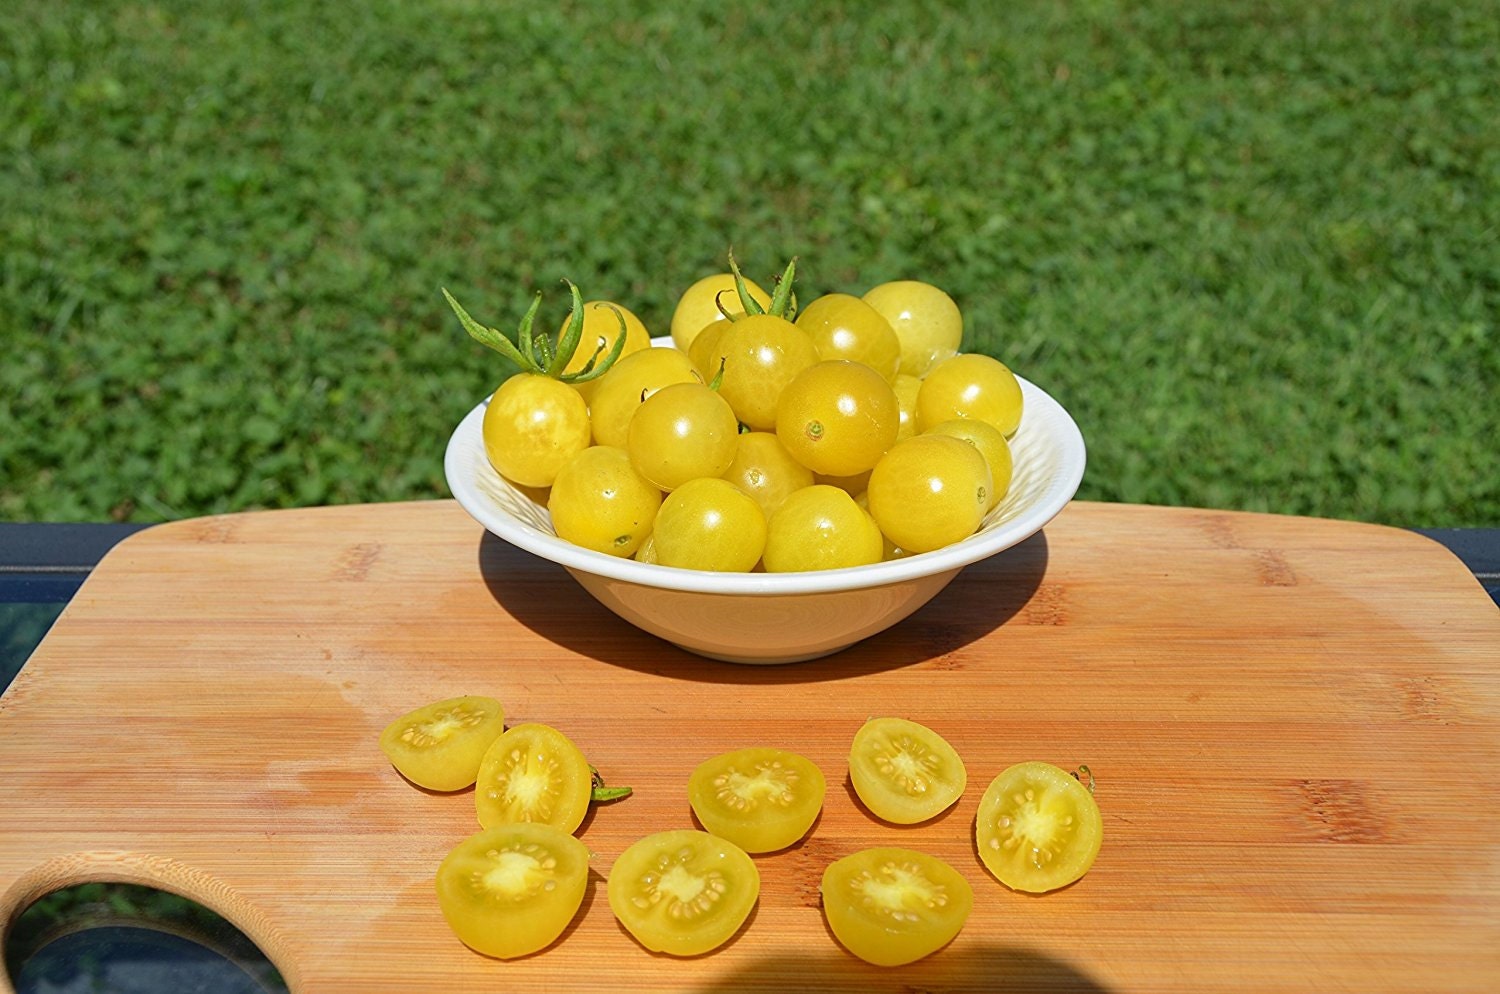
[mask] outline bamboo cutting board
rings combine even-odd
[[[451,501],[255,513],[176,522],[133,535],[104,559],[0,702],[0,916],[7,922],[39,894],[88,878],[147,882],[194,897],[228,916],[263,947],[297,991],[1079,991],[1495,991],[1500,980],[1500,613],[1452,554],[1412,532],[1327,520],[1074,502],[1036,538],[967,570],[932,603],[895,628],[831,658],[783,667],[747,667],[696,658],[629,627],[589,599],[561,569],[490,538]],[[542,721],[565,729],[611,781],[636,787],[634,797],[592,812],[579,833],[596,856],[585,905],[559,944],[528,959],[502,963],[469,952],[450,934],[437,909],[431,875],[448,848],[476,829],[472,793],[428,794],[401,780],[376,747],[382,726],[416,704],[469,692],[500,697],[512,721]],[[790,851],[758,858],[763,894],[746,928],[717,954],[682,961],[646,953],[612,919],[602,885],[615,856],[644,833],[692,825],[685,782],[700,759],[748,744],[774,744],[807,754],[828,774],[829,796],[812,836]],[[866,966],[839,949],[820,916],[817,882],[831,860],[872,844],[922,848],[956,865],[976,889],[975,910],[960,938],[931,958],[893,971]],[[1036,898],[1007,891],[984,873],[972,845],[972,821],[983,786],[1005,766],[1027,758],[1093,769],[1104,819],[1105,843],[1094,869],[1072,888]],[[899,829],[865,815],[847,782],[847,746],[862,720],[876,714],[905,714],[942,732],[966,760],[971,786],[955,808],[931,824]]]

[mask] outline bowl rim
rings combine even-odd
[[[574,570],[619,581],[663,589],[733,596],[770,596],[821,593],[878,587],[959,569],[1011,547],[1036,534],[1072,500],[1082,480],[1087,452],[1079,427],[1063,406],[1032,382],[1018,376],[1026,411],[1047,410],[1046,423],[1052,427],[1050,442],[1058,446],[1059,466],[1038,499],[1006,522],[941,549],[874,564],[826,570],[785,573],[748,573],[700,571],[639,562],[580,547],[525,523],[500,508],[467,475],[471,469],[492,477],[495,484],[520,491],[493,470],[483,452],[481,426],[488,395],[470,410],[453,431],[445,451],[444,469],[452,496],[479,523],[496,536],[521,549]]]

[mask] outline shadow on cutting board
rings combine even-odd
[[[492,596],[516,621],[546,639],[578,653],[621,667],[703,682],[752,685],[801,683],[841,679],[923,663],[960,665],[961,649],[983,638],[1027,607],[1042,586],[1048,563],[1048,547],[1044,531],[1008,550],[965,568],[943,591],[903,621],[849,648],[822,659],[786,665],[744,665],[706,659],[676,647],[627,623],[595,600],[561,567],[520,550],[486,532],[478,548],[479,569]]]
[[[989,946],[959,953],[949,948],[904,967],[886,968],[869,966],[840,951],[812,957],[804,954],[761,958],[716,980],[696,994],[728,994],[825,991],[859,991],[863,994],[914,994],[930,991],[988,994],[1108,994],[1108,988],[1071,965],[1040,952],[1013,947]]]

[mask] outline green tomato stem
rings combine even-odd
[[[591,794],[591,803],[605,803],[621,799],[630,795],[634,791],[629,787],[609,787],[604,784],[603,778],[598,769],[590,765],[592,789]]]
[[[728,260],[743,310],[745,315],[758,315],[766,313],[764,308],[752,297],[734,258],[733,250],[731,248],[728,253]]]
[[[602,360],[598,359],[599,348],[579,372],[559,375],[564,382],[573,383],[587,382],[598,378],[610,369],[622,354],[627,335],[627,327],[623,314],[612,303],[609,307],[616,317],[619,325],[619,331],[609,353]]]
[[[527,358],[500,332],[482,325],[473,319],[451,294],[447,289],[443,288],[442,293],[457,316],[467,333],[478,342],[498,352],[524,369],[528,366]]]
[[[792,292],[796,260],[794,256],[789,262],[781,278],[777,282],[769,310],[770,314],[792,320],[795,309],[795,299]]]
[[[583,304],[579,290],[571,281],[563,280],[569,288],[572,302],[569,319],[557,345],[556,351],[546,369],[548,375],[558,378],[571,359],[579,344],[584,323]]]
[[[599,360],[597,352],[577,374],[563,372],[581,342],[584,319],[581,293],[571,281],[564,280],[570,288],[572,307],[568,323],[555,346],[548,335],[533,327],[543,294],[538,291],[520,322],[514,344],[500,332],[481,324],[471,317],[446,288],[442,288],[442,293],[470,337],[504,356],[526,373],[546,375],[564,382],[575,383],[591,380],[603,375],[623,353],[626,337],[626,322],[618,308],[613,308],[621,329],[609,353]]]

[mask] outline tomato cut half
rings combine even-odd
[[[820,769],[805,757],[779,748],[748,748],[716,756],[697,767],[689,780],[690,805],[705,829],[751,853],[772,852],[794,844],[808,832],[821,810],[827,784]]]
[[[512,958],[539,951],[555,941],[577,913],[586,889],[589,853],[586,846],[570,834],[545,824],[515,823],[481,831],[459,843],[441,863],[435,879],[440,908],[453,931],[468,946],[491,957]]]
[[[966,878],[944,860],[918,851],[894,847],[879,847],[856,852],[827,866],[821,882],[822,905],[828,923],[839,943],[861,959],[879,966],[896,966],[912,962],[937,951],[957,936],[972,910],[973,892]]]
[[[593,786],[590,767],[580,749],[560,731],[548,725],[531,723],[513,726],[492,743],[479,767],[475,795],[479,823],[486,829],[513,822],[545,823],[569,833],[576,831],[587,811]]]
[[[699,955],[717,948],[733,936],[747,918],[759,895],[759,872],[746,852],[727,840],[699,831],[675,830],[653,834],[634,843],[623,852],[610,870],[607,886],[610,908],[627,931],[648,950],[683,956]]]
[[[400,773],[419,786],[438,791],[457,791],[474,784],[481,761],[486,751],[504,730],[504,709],[497,699],[479,696],[465,696],[431,703],[402,715],[384,729],[379,740],[381,749]]]
[[[1102,842],[1102,817],[1091,792],[1071,774],[1051,764],[1036,761],[1019,763],[1002,772],[988,787],[980,803],[976,820],[976,845],[984,865],[1003,884],[1018,891],[1041,893],[1063,887],[1079,879],[1093,864]]]
[[[876,817],[898,824],[914,824],[934,817],[957,801],[966,786],[966,769],[957,752],[942,736],[922,724],[898,717],[885,717],[868,720],[855,735],[850,752],[851,781],[860,799]]]

